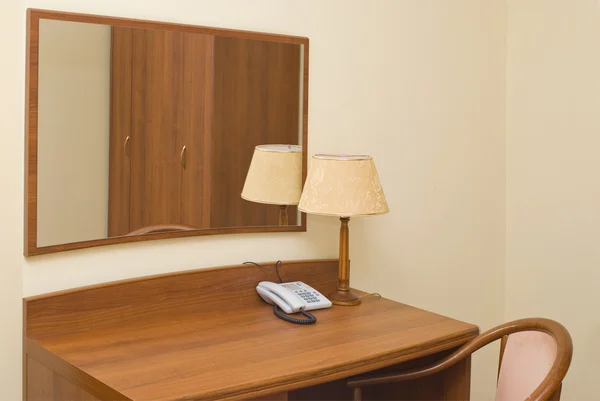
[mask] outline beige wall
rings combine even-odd
[[[3,397],[9,400],[19,400],[21,391],[21,366],[22,350],[21,346],[22,268],[23,264],[21,255],[22,249],[23,159],[24,61],[25,57],[24,46],[24,12],[19,2],[10,1],[2,3],[0,15],[0,46],[4,54],[0,58],[0,220],[0,322],[0,386],[4,392]]]
[[[26,295],[111,280],[155,273],[258,260],[334,257],[337,253],[338,222],[332,218],[310,216],[308,233],[237,235],[180,239],[99,248],[26,259],[22,257],[22,156],[25,7],[36,7],[303,35],[311,38],[309,128],[309,152],[362,152],[374,155],[392,212],[387,215],[351,221],[353,284],[392,298],[478,324],[484,329],[503,320],[504,210],[504,88],[505,3],[494,0],[376,0],[311,0],[300,2],[273,0],[209,0],[149,1],[6,0],[0,16],[0,43],[4,54],[1,62],[0,123],[0,222],[0,249],[3,272],[1,288],[3,335],[0,344],[0,385],[6,399],[18,399],[20,388],[20,287]],[[475,361],[474,399],[488,399],[493,390],[496,353],[489,351]]]
[[[336,128],[326,135],[332,138],[320,149],[327,151],[367,152],[373,154],[391,210],[387,215],[351,219],[350,232],[353,283],[403,302],[477,324],[486,329],[503,321],[505,218],[504,166],[505,162],[505,24],[503,3],[496,1],[397,1],[398,6],[369,33],[362,27],[360,57],[349,63],[343,58],[341,48],[337,76],[326,94],[333,110],[363,110],[359,114],[350,112],[335,122]],[[473,400],[488,400],[495,387],[498,348],[490,347],[475,355]],[[340,96],[342,104],[334,105],[336,94],[345,92],[349,83],[359,92],[353,97]],[[391,41],[381,40],[383,33],[387,33]],[[356,79],[357,70],[363,79]],[[359,66],[348,68],[354,62]]]
[[[507,203],[506,314],[509,319],[527,316],[545,316],[556,319],[565,324],[572,334],[575,348],[574,359],[563,390],[563,401],[578,401],[598,399],[597,365],[600,360],[600,290],[600,3],[595,0],[550,1],[546,0],[510,0],[509,4],[508,45]]]
[[[38,217],[37,246],[44,246],[103,238],[108,236],[109,121],[110,91],[110,26],[50,20],[40,20],[38,127]]]

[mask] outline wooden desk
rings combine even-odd
[[[335,307],[314,312],[319,321],[313,326],[292,325],[276,318],[271,309],[256,295],[255,286],[261,280],[277,281],[275,273],[246,265],[148,277],[24,299],[25,401],[59,401],[124,400],[147,401],[236,400],[257,399],[300,400],[351,399],[351,392],[345,387],[345,379],[353,375],[400,365],[419,365],[441,357],[474,337],[479,331],[475,326],[385,299],[368,297],[357,307]],[[468,360],[441,374],[418,382],[377,389],[367,398],[378,399],[469,399],[470,365]],[[304,280],[324,294],[336,288],[337,260],[313,261],[286,262],[280,271],[284,281]]]

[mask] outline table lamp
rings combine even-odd
[[[260,145],[255,147],[254,152],[241,195],[243,199],[258,203],[279,205],[279,225],[288,225],[288,216],[287,211],[288,205],[298,205],[302,189],[302,147],[297,145]]]
[[[349,233],[348,224],[351,217],[361,215],[371,215],[387,213],[389,209],[373,159],[367,155],[339,155],[317,154],[313,158],[299,203],[298,209],[306,213],[340,217],[341,224],[337,291],[327,296],[333,304],[347,306],[360,304],[362,300],[358,296],[350,291],[349,282],[350,273],[349,260]]]

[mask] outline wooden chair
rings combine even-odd
[[[406,371],[367,375],[354,377],[348,381],[348,386],[354,389],[354,401],[362,401],[361,388],[374,385],[418,379],[437,373],[454,365],[489,343],[501,339],[500,361],[496,395],[496,401],[559,401],[562,382],[570,366],[573,350],[571,337],[566,329],[560,324],[552,320],[539,318],[529,318],[506,323],[483,333],[447,357],[429,366]]]
[[[156,225],[143,227],[128,233],[127,236],[140,235],[158,233],[176,231],[182,231],[197,230],[199,229],[191,226],[175,224],[163,224],[161,225]]]

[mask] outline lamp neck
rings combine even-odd
[[[339,257],[338,272],[338,281],[337,290],[328,296],[334,305],[342,305],[346,306],[357,305],[361,303],[361,301],[359,297],[351,292],[349,285],[350,271],[349,248],[349,217],[340,217],[341,226],[340,227],[340,239]]]
[[[279,225],[282,226],[286,226],[289,224],[288,221],[288,211],[287,213],[288,206],[286,205],[280,205],[279,208]]]
[[[343,291],[349,291],[349,225],[350,217],[340,217],[341,226],[340,227],[340,232],[339,257],[339,261],[338,276],[339,280],[338,285],[338,290]]]

